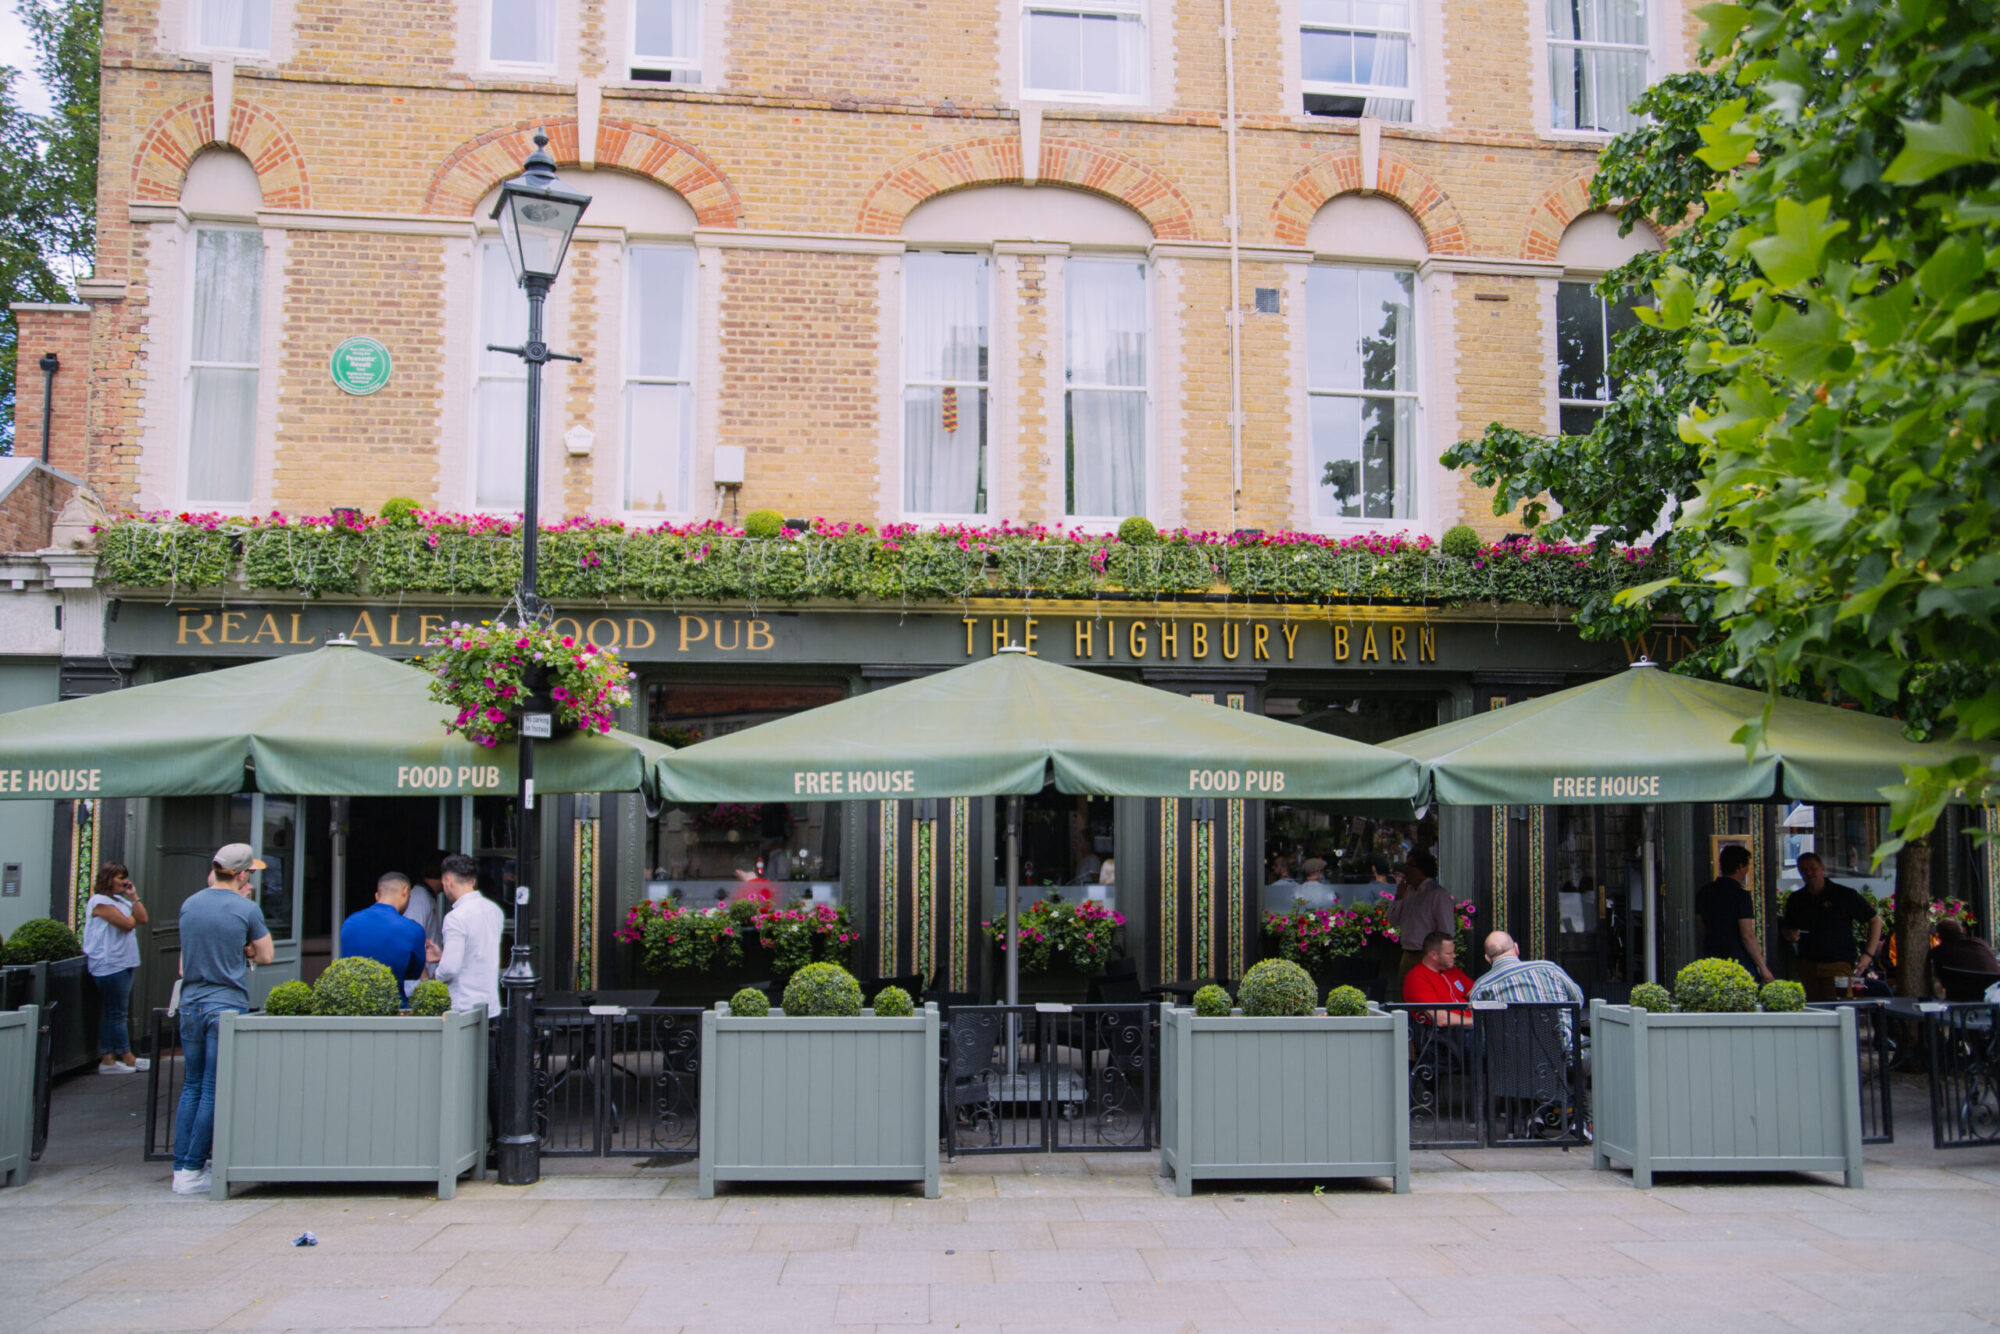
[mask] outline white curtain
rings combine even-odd
[[[553,64],[553,0],[488,0],[491,6],[490,17],[489,58],[495,62],[519,64]]]
[[[1647,87],[1649,36],[1646,0],[1547,0],[1553,124],[1556,128],[1623,132],[1638,123],[1629,107]],[[1555,44],[1585,42],[1585,48]]]
[[[1406,35],[1376,34],[1369,43],[1373,51],[1372,68],[1366,81],[1375,88],[1409,89],[1409,54],[1410,40]],[[1363,114],[1392,122],[1408,122],[1414,118],[1414,100],[1407,96],[1395,97],[1371,96],[1365,104]]]
[[[526,382],[523,362],[513,355],[485,350],[489,344],[518,347],[527,334],[528,302],[515,277],[504,249],[498,241],[486,241],[478,249],[478,351],[479,377],[475,392],[474,448],[475,506],[484,509],[521,509],[524,503],[525,427]]]
[[[1081,12],[1032,9],[1026,12],[1027,81],[1032,89],[1133,96],[1143,93],[1147,48],[1142,0],[1105,0]]]
[[[1097,517],[1141,515],[1146,509],[1147,385],[1147,301],[1144,264],[1132,261],[1071,259],[1065,269],[1068,385],[1069,513]]]
[[[693,427],[692,377],[695,265],[693,251],[684,247],[640,246],[629,249],[626,315],[626,508],[634,511],[679,512],[685,509]]]
[[[197,0],[200,4],[201,44],[211,48],[262,51],[269,49],[269,0]]]
[[[911,513],[972,514],[984,512],[984,460],[988,350],[987,308],[988,266],[984,255],[911,253],[905,259],[904,356],[905,509]]]
[[[239,229],[199,229],[195,236],[195,271],[189,385],[189,497],[194,500],[233,503],[248,502],[252,495],[260,355],[263,245],[260,232]]]
[[[699,59],[699,24],[701,0],[634,0],[634,56],[693,62]]]

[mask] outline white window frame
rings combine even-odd
[[[487,371],[487,339],[484,333],[484,320],[487,313],[484,271],[487,248],[504,250],[504,244],[497,232],[481,230],[472,248],[471,289],[473,312],[471,323],[473,363],[466,418],[469,431],[466,482],[467,509],[472,513],[506,515],[524,512],[518,507],[482,503],[479,496],[482,442],[481,389],[487,382],[527,382],[527,363],[515,357],[502,362],[508,369],[504,372]],[[544,306],[544,336],[547,340],[552,302]],[[544,382],[544,408],[549,397],[546,375]],[[524,323],[518,338],[525,340],[528,332]]]
[[[207,44],[203,39],[203,24],[207,0],[187,0],[187,49],[192,52],[260,59],[270,59],[276,44],[278,19],[279,0],[264,0],[266,11],[266,46],[259,48]]]
[[[633,72],[637,70],[666,70],[688,73],[691,77],[683,79],[678,77],[666,82],[666,86],[698,85],[703,83],[703,56],[706,46],[711,0],[696,0],[697,14],[694,35],[694,55],[688,58],[653,56],[642,56],[638,49],[638,5],[642,0],[632,0],[627,9],[626,64],[619,77],[621,81],[643,84],[658,84],[663,81],[636,78]]]
[[[1142,105],[1148,101],[1152,78],[1153,0],[1020,0],[1017,16],[1020,97],[1026,101],[1115,105]],[[1108,93],[1038,88],[1030,79],[1032,44],[1030,32],[1033,14],[1136,19],[1140,32],[1139,88],[1129,93]]]
[[[1305,110],[1304,96],[1315,94],[1408,101],[1412,106],[1408,120],[1388,123],[1417,124],[1422,122],[1423,105],[1420,84],[1420,62],[1424,53],[1420,43],[1420,0],[1407,0],[1408,26],[1400,29],[1356,24],[1333,25],[1309,22],[1305,19],[1302,6],[1297,9],[1298,18],[1300,113],[1318,119],[1325,118]],[[1377,35],[1404,36],[1408,42],[1407,79],[1403,88],[1309,80],[1305,75],[1305,34],[1309,31]]]
[[[492,56],[494,0],[476,0],[479,5],[478,48],[477,68],[485,73],[542,76],[555,75],[558,67],[557,41],[562,28],[560,8],[562,0],[536,0],[543,8],[547,60],[539,62],[499,61]]]
[[[985,521],[992,517],[994,494],[994,408],[993,377],[995,372],[998,264],[991,249],[928,245],[907,254],[953,254],[983,259],[986,266],[986,381],[949,380],[912,380],[908,376],[909,314],[908,263],[899,265],[898,281],[900,292],[899,333],[897,352],[897,435],[898,441],[897,508],[907,522]],[[984,395],[984,421],[979,491],[986,508],[962,514],[941,511],[912,511],[907,507],[909,462],[907,430],[907,390],[914,387],[972,389]]]
[[[1077,529],[1113,531],[1130,515],[1094,515],[1071,512],[1069,502],[1072,480],[1067,447],[1072,393],[1076,387],[1069,380],[1068,310],[1070,297],[1069,266],[1072,261],[1103,261],[1136,263],[1141,269],[1141,284],[1145,299],[1144,330],[1146,336],[1145,383],[1141,386],[1081,385],[1088,392],[1125,392],[1142,394],[1142,420],[1146,436],[1142,453],[1145,471],[1139,516],[1147,516],[1154,507],[1158,484],[1160,436],[1151,389],[1162,347],[1157,322],[1155,286],[1158,264],[1148,255],[1130,252],[1075,250],[1062,258],[1063,282],[1063,359],[1057,370],[1061,396],[1061,418],[1053,433],[1053,442],[1065,445],[1060,467],[1054,469],[1060,513],[1064,522]]]
[[[1600,415],[1618,399],[1619,387],[1613,380],[1610,368],[1613,334],[1609,326],[1609,315],[1612,302],[1595,289],[1601,275],[1580,275],[1572,274],[1559,279],[1557,293],[1557,318],[1555,322],[1555,385],[1558,410],[1557,429],[1561,432],[1561,411],[1566,408],[1592,409]],[[1563,374],[1560,312],[1561,288],[1572,285],[1584,288],[1594,302],[1603,352],[1602,386],[1607,396],[1601,399],[1562,397]],[[1641,300],[1634,304],[1650,305],[1650,300]]]
[[[1344,269],[1408,274],[1410,281],[1411,321],[1409,362],[1411,389],[1385,390],[1315,387],[1311,380],[1312,358],[1309,345],[1311,322],[1309,294],[1301,304],[1307,310],[1304,338],[1308,345],[1303,361],[1306,405],[1304,421],[1307,482],[1306,500],[1308,521],[1316,531],[1348,533],[1421,530],[1425,525],[1425,506],[1428,500],[1422,481],[1427,466],[1435,463],[1424,446],[1427,422],[1423,395],[1426,329],[1422,311],[1425,299],[1425,285],[1421,266],[1409,263],[1368,262],[1342,259],[1320,259],[1308,266],[1306,293],[1310,292],[1309,278],[1311,269]],[[1312,403],[1317,398],[1408,400],[1411,404],[1407,512],[1403,517],[1371,517],[1364,515],[1321,514],[1315,502],[1322,484],[1323,470],[1314,459],[1312,434]]]
[[[266,326],[268,248],[264,246],[262,229],[252,223],[195,221],[188,227],[184,289],[187,294],[187,309],[181,322],[187,353],[182,374],[179,413],[180,467],[179,490],[186,504],[222,513],[249,512],[258,504],[259,490],[254,470],[260,461],[257,434],[263,423],[263,400],[266,383],[262,371],[269,330]],[[226,231],[254,234],[259,238],[258,361],[246,363],[197,360],[194,354],[196,314],[200,305],[195,288],[199,278],[199,236],[203,231]],[[200,369],[249,370],[258,374],[255,398],[258,411],[253,419],[251,449],[253,471],[248,495],[244,500],[226,501],[192,495],[194,441],[192,431],[194,373]]]
[[[698,379],[702,267],[696,247],[687,242],[648,239],[628,242],[622,271],[623,287],[620,309],[620,422],[617,494],[619,512],[632,517],[654,519],[693,512],[694,465],[699,452],[700,421]],[[636,385],[685,385],[690,399],[680,472],[681,506],[676,510],[629,509],[633,421],[630,389]],[[681,251],[688,256],[689,276],[686,317],[690,326],[683,330],[682,359],[684,374],[677,376],[643,375],[637,369],[639,354],[632,309],[637,267],[632,261],[633,252],[652,249]]]
[[[1556,103],[1553,84],[1555,73],[1553,54],[1556,50],[1622,52],[1639,52],[1643,59],[1645,86],[1649,89],[1660,76],[1658,25],[1660,21],[1660,0],[1643,0],[1646,11],[1646,38],[1643,44],[1596,42],[1559,38],[1550,31],[1545,0],[1537,0],[1543,34],[1542,79],[1551,81],[1543,86],[1543,104],[1540,113],[1551,137],[1603,141],[1614,137],[1625,130],[1556,126]]]

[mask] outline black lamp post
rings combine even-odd
[[[581,357],[551,352],[543,339],[543,305],[590,197],[559,186],[545,133],[538,130],[522,175],[505,183],[493,212],[517,278],[529,301],[529,327],[524,346],[488,348],[520,356],[527,366],[524,518],[522,573],[516,596],[522,623],[531,625],[544,614],[537,592],[539,453],[542,369],[549,360],[580,361]],[[502,1184],[527,1185],[539,1179],[539,1146],[533,1122],[532,1091],[533,1000],[538,981],[528,942],[528,905],[536,851],[533,770],[535,732],[548,735],[547,703],[541,700],[541,712],[524,714],[519,740],[519,787],[516,864],[519,869],[513,904],[514,941],[510,961],[500,979],[505,1004],[499,1048],[498,1168]]]

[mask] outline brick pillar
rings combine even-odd
[[[573,244],[563,277],[568,308],[566,337],[573,346],[557,343],[558,350],[573,351],[582,346],[599,346],[600,292],[604,248],[601,243]],[[623,442],[615,439],[597,439],[589,455],[571,456],[564,445],[561,451],[561,517],[581,516],[594,512],[596,461],[606,450],[620,450]],[[565,365],[565,399],[562,420],[564,433],[579,426],[595,430],[598,368],[589,360],[579,365]],[[545,486],[545,497],[553,489]]]
[[[14,450],[17,457],[40,458],[44,405],[44,377],[38,363],[45,354],[55,353],[61,365],[55,377],[50,436],[50,462],[53,467],[81,478],[85,468],[90,375],[90,309],[82,304],[17,304],[10,306],[18,327]]]

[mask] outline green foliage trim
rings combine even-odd
[[[727,1002],[732,1015],[757,1018],[768,1016],[770,1009],[768,997],[758,989],[745,987],[738,990]]]
[[[1199,1017],[1227,1017],[1233,1008],[1233,1002],[1227,990],[1216,984],[1208,984],[1198,988],[1193,997],[1193,1009]]]
[[[1360,989],[1350,985],[1331,988],[1326,999],[1325,1009],[1328,1016],[1359,1017],[1367,1015],[1369,1009],[1367,996]]]
[[[1759,995],[1760,1004],[1765,1011],[1783,1013],[1800,1012],[1805,1008],[1806,996],[1802,985],[1794,981],[1776,980],[1764,985]]]
[[[270,992],[265,1001],[264,1012],[268,1017],[300,1017],[315,1014],[313,989],[307,984],[298,980],[291,980],[279,984]]]
[[[1642,982],[1633,987],[1628,1002],[1631,1007],[1657,1013],[1671,1013],[1674,1008],[1672,996],[1663,985],[1650,982]]]
[[[872,1007],[877,1017],[911,1017],[914,1013],[914,1004],[910,995],[905,989],[895,986],[889,986],[881,990],[874,999]]]
[[[1757,1007],[1757,989],[1754,979],[1742,965],[1730,960],[1708,958],[1694,961],[1681,969],[1675,980],[1674,1001],[1680,1011],[1688,1013],[1730,1013],[1753,1012]]]
[[[78,936],[62,923],[50,918],[31,918],[19,926],[0,949],[0,961],[8,965],[28,965],[44,962],[58,962],[77,957],[83,953]]]
[[[1310,974],[1297,964],[1281,959],[1266,959],[1252,966],[1246,973],[1239,987],[1239,1000],[1244,1015],[1250,1017],[1293,1017],[1310,1015],[1315,1007],[1317,988]]]
[[[857,1017],[862,1010],[862,993],[858,981],[844,968],[834,963],[814,963],[801,968],[792,977],[784,989],[782,1007],[788,1017]]]
[[[451,1007],[451,999],[448,985],[436,979],[428,979],[418,983],[411,994],[409,1007],[413,1015],[421,1017],[436,1017],[447,1013]]]
[[[394,1015],[401,1006],[402,990],[390,968],[371,958],[350,956],[332,961],[314,984],[314,1013],[323,1016],[365,1017]]]

